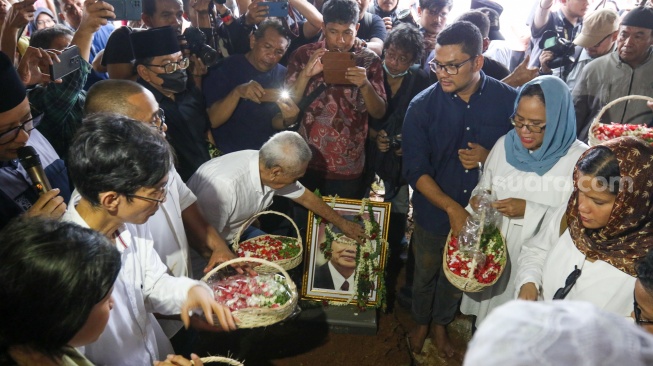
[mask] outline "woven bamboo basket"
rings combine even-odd
[[[653,98],[647,96],[633,95],[628,96],[620,97],[609,103],[604,106],[593,120],[588,133],[588,140],[589,146],[595,146],[599,145],[604,142],[596,137],[594,132],[597,127],[602,124],[600,121],[603,115],[608,109],[617,104],[626,101],[630,100],[634,100],[653,101]]]
[[[297,226],[293,220],[285,214],[275,211],[263,211],[253,216],[241,225],[236,235],[233,239],[232,244],[234,252],[236,252],[240,245],[240,238],[243,233],[255,219],[264,214],[275,214],[286,218],[292,225],[296,233],[296,238],[292,238],[299,244],[299,251],[297,255],[293,257],[276,261],[268,261],[274,263],[286,270],[292,269],[298,266],[302,261],[303,247],[300,232]],[[274,267],[266,265],[263,265],[256,267],[256,271],[262,273],[276,273],[279,271]],[[265,234],[264,236],[269,236],[273,238],[290,238],[285,236]],[[245,242],[255,241],[263,236],[259,236],[246,240]]]
[[[474,276],[476,272],[476,268],[472,269],[467,277],[458,276],[451,271],[448,266],[449,250],[449,244],[452,238],[452,232],[449,232],[443,254],[443,270],[445,275],[449,282],[459,289],[465,292],[480,292],[485,288],[494,285],[501,276],[507,265],[507,261],[502,267],[493,282],[487,284],[478,282]],[[505,239],[501,233],[501,239],[502,237],[504,247],[503,256],[505,262],[507,259],[507,251]]]
[[[238,328],[252,328],[272,325],[285,319],[293,313],[297,306],[298,298],[297,288],[287,272],[283,268],[276,264],[263,259],[262,258],[236,258],[222,263],[205,275],[201,280],[207,283],[211,276],[215,274],[220,270],[232,264],[244,262],[254,262],[273,267],[284,276],[287,286],[291,293],[291,298],[287,303],[275,308],[248,308],[242,309],[232,312],[233,316],[238,318],[241,321],[237,324]],[[214,315],[214,322],[218,322],[217,316]]]
[[[237,366],[244,366],[244,363],[241,362],[227,357],[219,356],[211,356],[207,357],[204,357],[200,359],[204,364],[211,363],[216,363],[218,362],[226,365]],[[190,363],[194,365],[194,361],[190,361],[192,362]]]

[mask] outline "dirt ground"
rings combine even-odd
[[[441,358],[428,338],[421,354],[412,359],[405,337],[414,324],[411,318],[410,310],[399,306],[394,295],[405,282],[405,266],[401,266],[388,270],[386,281],[395,284],[393,291],[388,290],[388,312],[377,310],[377,319],[378,329],[375,335],[342,334],[330,331],[327,323],[303,320],[301,316],[264,328],[248,329],[225,334],[215,333],[200,333],[198,341],[194,343],[193,351],[201,357],[212,355],[228,356],[243,361],[246,366],[346,366],[350,365],[363,366],[459,366],[467,344],[471,336],[471,322],[469,318],[461,314],[448,326],[449,334],[456,349],[457,357],[451,358]],[[301,285],[301,268],[289,272],[297,285]],[[410,214],[407,238],[411,235]],[[373,198],[382,199],[372,191]]]

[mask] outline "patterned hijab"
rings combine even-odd
[[[578,180],[581,173],[575,167],[574,174],[574,191],[569,201],[566,213],[571,236],[577,248],[589,258],[604,261],[629,275],[636,276],[635,265],[638,261],[644,258],[653,245],[653,148],[642,140],[632,137],[624,137],[609,141],[601,145],[610,149],[617,158],[622,182],[615,201],[610,217],[606,226],[596,230],[585,229],[581,222],[578,207]],[[586,151],[581,157],[579,161],[583,159],[594,147]]]
[[[514,128],[507,134],[504,142],[507,162],[518,170],[526,172],[534,172],[541,176],[550,170],[560,159],[566,155],[570,147],[576,139],[576,120],[573,102],[567,85],[559,77],[549,76],[540,76],[527,83],[521,88],[514,105],[514,109],[516,114],[519,102],[526,87],[535,84],[540,86],[544,94],[546,114],[546,126],[542,146],[535,151],[531,152],[522,145],[521,141]]]

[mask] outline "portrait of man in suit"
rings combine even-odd
[[[316,263],[314,270],[313,288],[315,288],[348,292],[354,292],[354,276],[356,268],[356,241],[340,234],[336,227],[332,230],[337,234],[337,238],[332,242],[331,247],[332,252],[331,257],[326,263],[320,265]]]

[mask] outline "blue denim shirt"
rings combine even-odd
[[[464,169],[458,157],[458,150],[468,147],[469,142],[478,143],[489,151],[498,139],[512,128],[509,118],[513,113],[517,91],[511,87],[487,76],[481,71],[481,86],[471,97],[468,104],[453,93],[445,93],[437,82],[419,94],[413,99],[408,109],[402,131],[403,143],[403,175],[415,191],[413,195],[413,205],[416,222],[426,230],[438,235],[447,235],[450,229],[447,213],[432,204],[416,189],[416,182],[423,175],[430,175],[444,192],[463,207],[467,205],[472,191],[478,183],[479,169]]]

